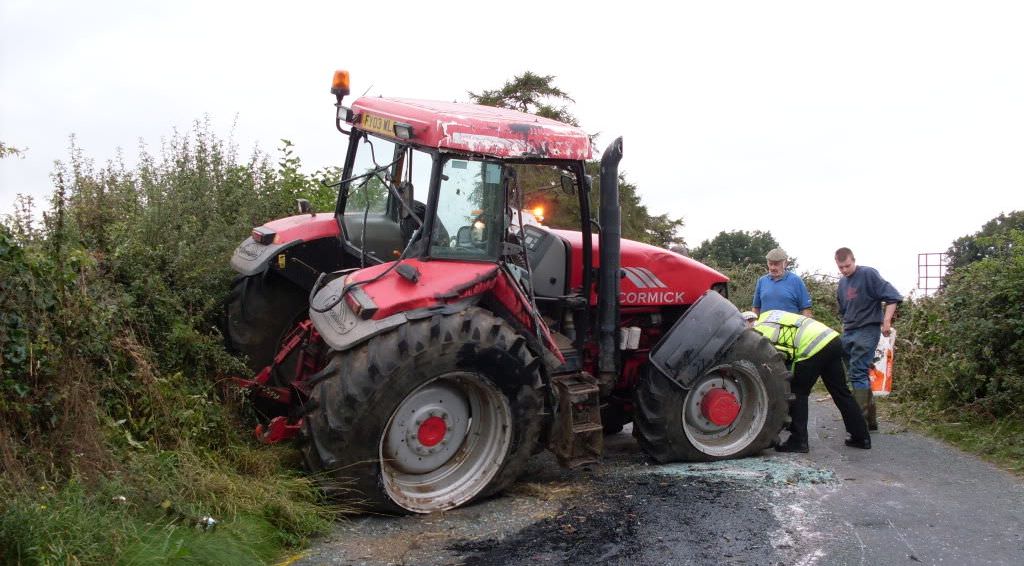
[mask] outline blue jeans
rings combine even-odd
[[[879,325],[870,325],[846,331],[842,334],[841,339],[844,355],[848,368],[848,377],[853,389],[870,389],[870,380],[868,372],[874,360],[874,356],[881,334],[881,329]]]

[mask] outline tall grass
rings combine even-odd
[[[309,534],[323,529],[332,510],[318,501],[307,480],[279,466],[279,453],[239,454],[237,447],[224,459],[200,451],[182,450],[133,454],[127,458],[125,469],[101,478],[84,479],[75,475],[61,482],[35,482],[33,491],[2,490],[5,503],[0,512],[0,546],[7,564],[149,564],[172,563],[199,564],[254,564],[271,562],[284,547],[300,544]],[[261,460],[264,473],[253,476],[240,473],[238,457]],[[212,527],[203,522],[207,516],[217,521]]]

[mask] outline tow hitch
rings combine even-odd
[[[302,404],[309,396],[308,378],[319,369],[319,357],[316,352],[321,341],[319,334],[309,319],[297,325],[283,341],[283,345],[269,365],[264,367],[253,379],[231,378],[235,385],[241,390],[250,391],[257,396],[274,402],[285,408]],[[262,443],[271,444],[295,438],[301,431],[303,424],[303,417],[276,416],[265,425],[261,423],[257,425],[254,432],[257,439]],[[275,368],[286,362],[295,353],[296,378],[285,386],[273,385],[271,380]],[[297,400],[298,404],[293,404],[293,400]]]

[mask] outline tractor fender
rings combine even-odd
[[[285,271],[295,266],[289,265],[287,258],[296,254],[299,250],[309,248],[309,253],[299,253],[300,258],[305,265],[312,265],[324,272],[336,266],[332,265],[317,266],[314,258],[339,257],[325,252],[336,249],[339,255],[342,249],[338,224],[334,216],[330,214],[303,214],[275,220],[253,229],[253,234],[237,247],[230,262],[233,269],[244,277],[263,273],[272,267],[278,270]],[[308,289],[316,275],[312,274],[297,279],[309,279],[308,284],[304,281],[296,281]],[[270,239],[270,243],[260,243],[255,237],[265,240]],[[298,278],[293,275],[290,279]]]
[[[384,264],[346,273],[314,289],[310,304],[310,318],[324,342],[335,351],[348,350],[380,334],[393,330],[410,321],[453,314],[475,305],[481,305],[512,324],[547,368],[556,368],[565,362],[546,326],[536,327],[529,301],[499,266],[477,262],[429,261],[411,259],[402,261],[407,275],[403,276],[398,269],[391,269],[393,264]],[[406,278],[412,270],[417,274],[415,282]],[[345,286],[349,289],[341,299]]]
[[[718,292],[708,290],[682,315],[651,351],[650,358],[653,367],[682,389],[689,389],[697,378],[719,363],[723,356],[742,334],[747,327],[738,309]]]
[[[279,253],[301,243],[301,240],[294,241],[281,244],[274,244],[264,245],[258,243],[250,236],[237,247],[231,259],[230,264],[233,269],[241,275],[246,276],[261,274],[267,270],[271,259]]]

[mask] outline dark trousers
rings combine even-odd
[[[854,439],[862,439],[868,437],[867,425],[860,409],[847,384],[843,361],[843,349],[840,339],[833,339],[820,351],[806,360],[799,362],[795,365],[792,391],[795,397],[790,407],[791,423],[790,428],[794,441],[807,442],[808,399],[811,389],[820,376],[842,416],[846,430]]]

